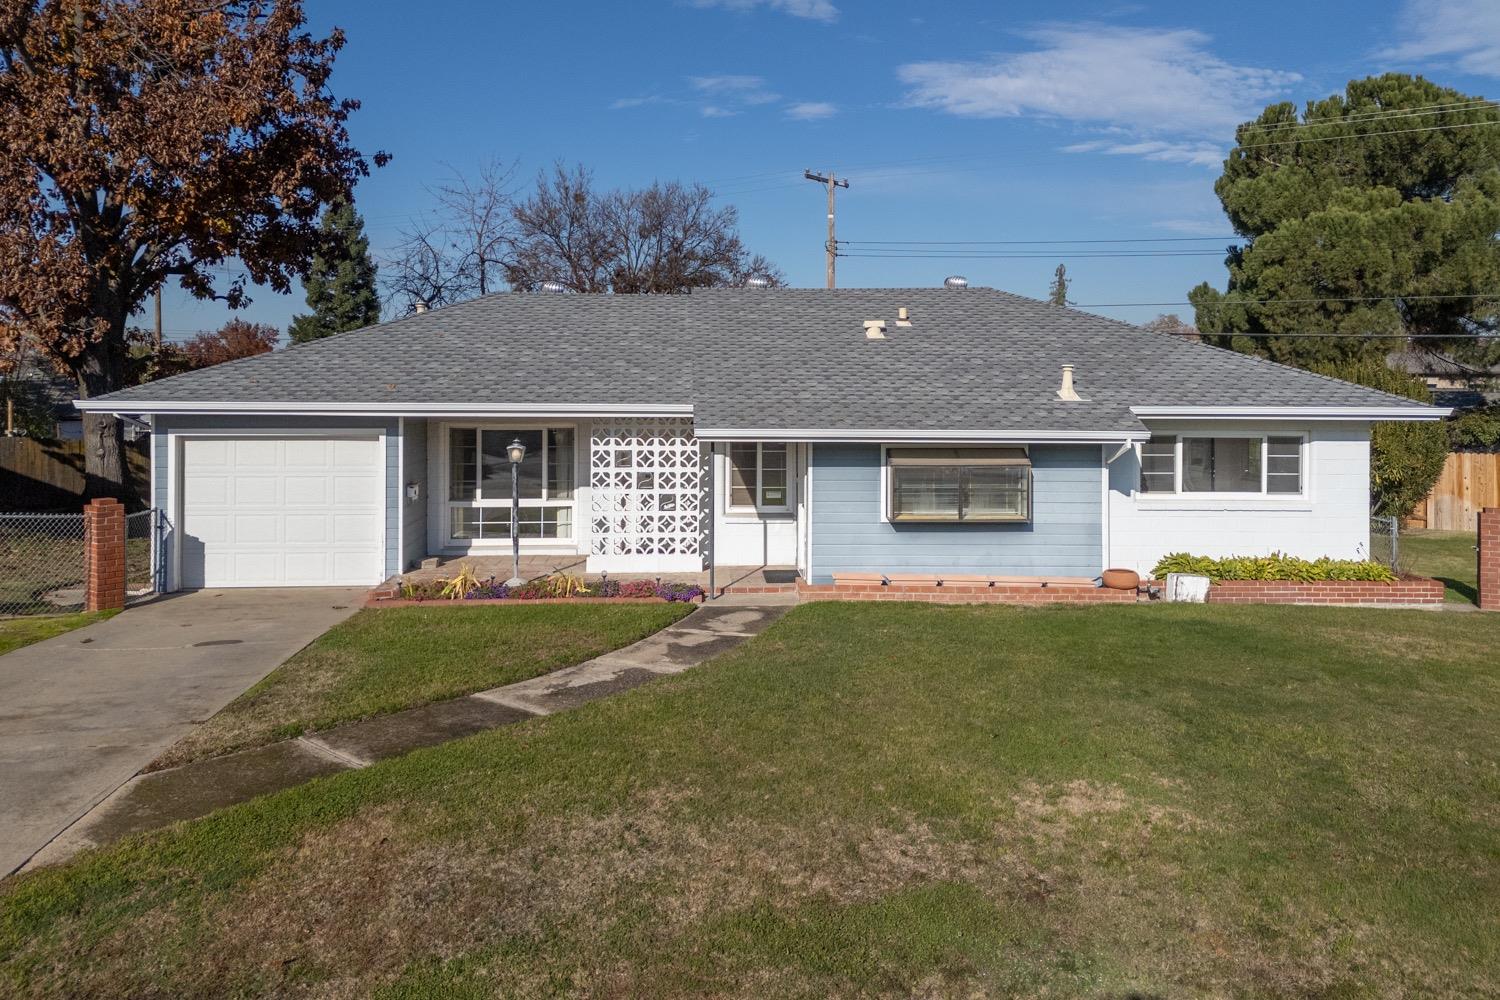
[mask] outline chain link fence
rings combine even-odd
[[[86,556],[84,514],[0,513],[0,617],[56,614],[82,610],[85,604]],[[146,598],[156,593],[162,579],[161,546],[155,543],[164,525],[161,511],[151,509],[126,516],[126,591],[129,602]]]
[[[0,514],[0,616],[51,614],[81,610],[84,603],[85,555],[83,514],[28,514]]]
[[[1370,558],[1387,566],[1394,572],[1399,572],[1400,547],[1399,538],[1399,520],[1395,517],[1372,515],[1370,521]]]
[[[126,516],[126,594],[127,602],[148,598],[157,592],[162,576],[159,560],[162,547],[153,543],[162,528],[162,512],[154,508]]]

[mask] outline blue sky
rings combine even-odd
[[[1400,68],[1480,96],[1500,90],[1500,0],[1178,3],[881,2],[877,0],[643,0],[531,4],[433,0],[306,0],[313,29],[341,26],[349,37],[332,81],[335,92],[364,102],[350,127],[359,148],[395,155],[356,192],[377,254],[390,248],[405,221],[431,206],[427,188],[488,158],[517,162],[523,180],[558,159],[592,166],[601,185],[638,185],[658,178],[705,182],[739,210],[746,244],[777,262],[794,286],[822,285],[823,193],[801,170],[834,170],[852,182],[839,201],[839,238],[875,241],[997,241],[1229,237],[1212,188],[1235,125],[1274,100],[1307,101],[1339,90],[1349,78]],[[1097,304],[1179,301],[1197,281],[1225,282],[1220,241],[1134,246],[1205,252],[1199,255],[1087,259],[1052,246],[1010,247],[1039,256],[1005,260],[841,259],[840,286],[937,285],[947,273],[1029,295],[1044,295],[1057,262],[1067,262],[1077,303],[1132,322],[1188,307]],[[219,325],[228,313],[172,290],[167,293],[164,325],[174,339]],[[282,297],[262,288],[241,316],[283,327],[304,305],[300,292]]]

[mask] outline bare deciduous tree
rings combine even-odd
[[[503,267],[514,233],[512,182],[516,168],[514,163],[504,165],[492,159],[483,162],[472,178],[454,169],[450,179],[434,191],[450,240],[450,249],[457,269],[465,274],[475,293],[481,295],[498,290],[503,281]]]

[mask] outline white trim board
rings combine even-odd
[[[1129,412],[1142,419],[1188,418],[1193,419],[1254,419],[1271,420],[1294,419],[1367,421],[1388,420],[1435,421],[1450,415],[1453,408],[1432,406],[1410,407],[1394,406],[1384,407],[1294,406],[1131,406]]]
[[[739,441],[744,440],[843,443],[866,443],[895,442],[938,445],[959,442],[1023,443],[1029,444],[1068,443],[1121,443],[1147,440],[1150,436],[1149,431],[1064,431],[995,429],[991,430],[951,430],[947,431],[891,429],[832,430],[807,428],[740,429],[697,429],[694,434],[699,440],[716,441]]]
[[[672,416],[691,415],[694,407],[683,404],[511,404],[497,403],[473,404],[422,402],[406,402],[389,404],[312,402],[118,401],[101,398],[96,400],[74,400],[74,406],[81,411],[120,414],[225,414],[240,415],[263,414],[304,416],[319,415],[414,417],[572,418],[602,416]]]

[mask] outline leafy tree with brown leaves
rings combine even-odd
[[[279,338],[279,330],[272,325],[253,323],[235,317],[217,331],[200,333],[183,344],[181,350],[189,368],[198,369],[269,352],[275,349]]]
[[[74,376],[84,398],[107,393],[124,385],[129,362],[127,321],[156,289],[173,277],[191,294],[236,308],[248,302],[246,278],[222,279],[219,266],[235,257],[254,282],[285,293],[321,247],[318,220],[321,206],[348,197],[369,166],[350,142],[345,122],[358,103],[333,97],[327,85],[343,33],[317,38],[307,32],[300,0],[0,0],[0,346],[26,335]],[[91,494],[118,494],[123,484],[120,427],[110,416],[85,414],[86,468]]]

